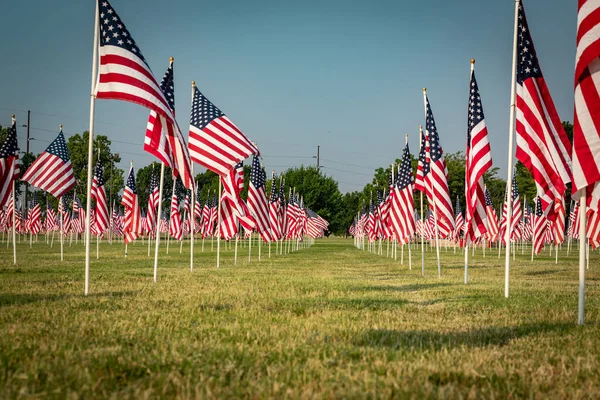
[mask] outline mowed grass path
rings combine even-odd
[[[438,279],[433,251],[426,253],[426,277],[420,275],[420,252],[413,251],[413,270],[393,259],[383,257],[353,248],[351,239],[321,239],[312,247],[284,256],[267,257],[266,246],[262,247],[263,262],[257,262],[255,241],[251,265],[247,262],[248,248],[241,248],[238,266],[233,266],[233,249],[223,252],[221,269],[215,269],[215,254],[207,241],[203,254],[198,241],[194,273],[189,272],[188,243],[180,256],[178,246],[172,246],[167,257],[162,249],[158,284],[152,283],[152,261],[141,243],[131,246],[128,259],[123,258],[123,245],[102,243],[100,261],[93,256],[91,268],[91,296],[83,296],[83,245],[65,248],[65,261],[61,263],[56,242],[53,249],[39,241],[31,250],[25,241],[18,246],[18,266],[12,266],[12,250],[0,243],[0,398],[304,398],[600,398],[600,256],[594,251],[587,277],[586,326],[577,327],[577,251],[566,259],[564,246],[557,266],[547,252],[532,264],[527,253],[512,264],[510,299],[504,299],[504,267],[494,250],[484,260],[480,250],[471,258],[470,283],[463,285],[463,255],[442,249],[442,277]]]

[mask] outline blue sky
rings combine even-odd
[[[322,171],[339,181],[342,192],[360,190],[372,177],[372,170],[400,157],[407,133],[413,154],[418,150],[418,126],[424,122],[422,87],[427,87],[444,152],[464,151],[465,143],[470,58],[476,58],[476,70],[495,164],[506,174],[514,0],[337,1],[268,1],[114,0],[110,1],[136,41],[160,81],[171,56],[175,57],[176,110],[180,126],[187,133],[192,79],[203,93],[259,145],[267,170],[281,171],[290,166],[313,164],[317,145],[321,145]],[[66,136],[88,129],[94,12],[95,0],[39,1],[35,3],[11,0],[3,9],[0,76],[0,124],[9,125],[12,111],[17,115],[19,125],[26,123],[27,109],[32,110],[31,151],[39,154],[54,137],[61,122]],[[562,120],[571,120],[573,111],[573,80],[577,2],[561,0],[528,0],[524,3],[541,67]],[[154,160],[142,150],[148,110],[123,102],[100,100],[96,102],[96,134],[106,134],[113,142],[113,151],[122,154],[121,167],[126,170],[131,159],[138,168]],[[25,149],[25,128],[19,128],[20,146]]]

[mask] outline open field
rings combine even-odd
[[[513,262],[510,299],[504,299],[504,264],[493,251],[484,259],[479,251],[471,260],[470,285],[463,285],[463,256],[442,250],[442,278],[437,277],[433,250],[426,255],[426,277],[420,277],[420,252],[413,251],[413,271],[398,261],[383,257],[354,249],[351,239],[320,239],[312,248],[268,259],[264,245],[262,262],[257,262],[255,246],[251,265],[247,263],[248,248],[241,248],[238,266],[233,266],[233,249],[224,252],[221,269],[215,269],[215,255],[207,244],[203,254],[197,244],[195,272],[190,273],[186,242],[181,256],[178,246],[161,258],[158,284],[152,284],[152,262],[141,243],[130,247],[130,256],[124,260],[122,244],[101,244],[101,261],[91,260],[91,296],[83,297],[83,245],[65,248],[65,262],[61,263],[57,246],[18,244],[19,264],[14,268],[10,250],[0,243],[0,398],[235,398],[387,398],[391,397],[512,398],[600,398],[600,255],[594,251],[587,277],[586,326],[577,327],[577,255],[575,250],[567,260],[564,247],[557,266],[546,253],[532,264],[527,253]]]

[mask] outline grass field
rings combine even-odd
[[[161,257],[157,285],[152,283],[152,262],[141,243],[131,246],[127,260],[121,244],[102,244],[100,261],[91,260],[91,295],[83,297],[83,245],[65,248],[65,261],[61,263],[57,245],[52,249],[40,241],[31,250],[25,241],[18,246],[18,266],[12,265],[12,251],[0,242],[0,398],[339,398],[600,398],[600,255],[593,252],[587,279],[586,326],[577,327],[577,255],[575,250],[567,260],[564,247],[557,266],[547,252],[532,264],[528,254],[518,256],[511,269],[511,298],[504,299],[504,264],[494,251],[484,259],[480,251],[471,259],[470,284],[463,285],[463,256],[442,249],[442,277],[438,279],[433,251],[426,254],[426,277],[420,275],[420,252],[413,251],[413,271],[398,261],[383,257],[355,249],[351,239],[319,239],[313,247],[268,260],[266,248],[262,247],[263,261],[257,262],[255,245],[251,264],[247,261],[248,247],[241,248],[238,266],[233,266],[233,249],[223,252],[221,269],[215,269],[215,254],[207,241],[204,254],[197,243],[195,272],[189,273],[188,243],[180,256],[178,245]]]

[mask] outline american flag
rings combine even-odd
[[[414,189],[426,194],[426,189],[424,179],[425,169],[430,170],[426,161],[426,136],[421,125],[419,128],[420,144],[417,171],[415,180]]]
[[[41,210],[40,205],[38,201],[37,195],[37,191],[33,191],[32,198],[30,202],[29,212],[28,217],[28,229],[31,234],[36,235],[40,232],[41,228]]]
[[[238,230],[238,220],[234,214],[233,207],[233,202],[228,200],[227,194],[223,191],[221,195],[220,219],[221,221],[220,226],[218,226],[218,233],[220,237],[226,240],[230,240],[232,238],[237,234]]]
[[[590,208],[587,213],[587,222],[586,235],[588,238],[589,243],[594,250],[600,246],[600,212],[595,211]]]
[[[92,199],[96,201],[95,214],[95,228],[97,232],[102,233],[109,228],[109,215],[106,192],[104,185],[103,168],[102,163],[97,162],[93,180],[91,193]]]
[[[142,234],[142,225],[140,209],[137,194],[137,190],[135,182],[134,169],[131,165],[121,202],[125,209],[125,215],[123,225],[124,240],[126,244],[132,242]]]
[[[56,212],[55,214],[54,210],[49,202],[47,202],[47,204],[46,217],[44,222],[45,228],[48,231],[52,231],[58,228],[57,217]]]
[[[286,210],[286,217],[287,225],[286,238],[290,239],[294,238],[296,234],[298,221],[297,214],[297,206],[296,201],[297,201],[295,193],[292,193],[290,189],[288,204]]]
[[[376,219],[375,208],[373,203],[372,194],[371,197],[369,207],[369,211],[367,220],[366,225],[366,229],[369,241],[369,242],[373,242],[377,239],[376,234]]]
[[[460,204],[458,196],[456,197],[455,212],[455,218],[454,222],[455,226],[454,235],[454,240],[456,241],[460,241],[461,239],[461,232],[462,232],[465,225],[465,222],[462,214],[462,210]]]
[[[113,230],[115,234],[115,235],[120,236],[124,234],[123,230],[124,228],[123,219],[123,215],[121,210],[116,208],[113,208]]]
[[[393,233],[398,241],[403,244],[408,242],[415,231],[415,224],[413,208],[414,204],[413,194],[411,158],[408,142],[406,144],[403,153],[402,161],[400,165],[392,187],[390,195],[390,205],[389,218]]]
[[[72,225],[73,231],[80,234],[83,233],[85,225],[85,212],[77,195],[75,193],[73,201],[73,218]]]
[[[467,129],[465,184],[466,208],[465,223],[466,231],[465,238],[472,241],[484,235],[487,230],[487,216],[485,206],[485,188],[483,177],[486,171],[492,166],[491,149],[488,139],[488,135],[483,112],[482,102],[477,83],[474,70],[474,61],[473,59],[471,72]]]
[[[579,231],[580,221],[579,217],[580,207],[579,202],[575,202],[571,208],[569,219],[569,230],[571,238],[579,238]]]
[[[201,226],[202,222],[202,218],[203,214],[202,209],[202,204],[200,198],[201,194],[201,190],[199,185],[197,185],[197,191],[195,199],[194,211],[195,229],[195,233],[199,233],[199,227]]]
[[[521,225],[522,237],[523,240],[531,240],[533,233],[533,217],[534,213],[531,207],[527,201],[524,201],[524,207],[523,216]]]
[[[254,155],[253,159],[248,190],[248,198],[247,202],[249,211],[256,221],[256,229],[266,243],[276,240],[270,229],[269,218],[269,204],[266,195],[265,185],[266,181],[266,175],[258,157]]]
[[[146,222],[149,229],[149,235],[154,238],[156,225],[157,217],[157,211],[159,200],[159,184],[157,175],[155,171],[153,167],[150,182],[150,187],[148,199],[147,222]]]
[[[282,241],[285,237],[287,230],[287,205],[285,197],[285,180],[283,177],[280,181],[279,196],[279,224],[281,235],[280,237]]]
[[[505,241],[505,235],[504,233],[507,225],[507,221],[510,220],[509,226],[510,232],[510,236],[511,240],[519,239],[521,234],[519,227],[519,222],[522,216],[522,210],[520,202],[520,197],[517,184],[516,175],[516,170],[513,175],[512,188],[512,218],[507,217],[507,203],[505,202],[503,210],[502,220],[500,226],[500,231],[503,232],[501,237],[504,243]],[[506,199],[509,197],[507,192]]]
[[[578,0],[578,21],[575,75],[575,107],[573,145],[573,193],[600,181],[600,141],[600,109],[598,105],[600,101],[600,35],[598,31],[600,27],[600,0]]]
[[[251,155],[260,155],[258,148],[235,126],[231,120],[214,105],[194,86],[189,135],[189,149],[192,160],[212,171],[222,176],[226,176],[235,165]]]
[[[209,226],[211,222],[211,209],[210,200],[211,198],[210,193],[210,189],[207,194],[206,201],[204,206],[202,210],[202,237],[204,238],[208,236],[210,236],[210,228]]]
[[[173,181],[173,189],[171,201],[171,205],[170,220],[169,231],[171,236],[177,240],[182,240],[183,236],[181,221],[179,201],[178,194],[179,190],[178,186],[181,185],[179,179]]]
[[[11,127],[8,130],[8,136],[0,148],[0,208],[7,204],[12,197],[13,189],[13,181],[18,178],[20,172],[19,151],[16,128],[16,121],[13,115]]]
[[[96,92],[96,98],[121,100],[135,103],[144,106],[157,114],[160,118],[154,118],[152,131],[154,135],[160,135],[162,129],[167,128],[168,136],[161,144],[160,138],[153,136],[149,143],[145,143],[144,148],[148,151],[148,146],[155,149],[156,153],[166,153],[170,161],[177,164],[172,165],[174,174],[180,173],[186,184],[192,187],[193,183],[190,171],[191,166],[184,141],[166,95],[156,80],[147,62],[132,36],[108,1],[104,0],[98,0],[100,35],[99,51],[100,59],[99,77]],[[167,140],[170,148],[165,149]]]
[[[486,207],[487,227],[487,239],[490,241],[496,241],[498,238],[499,230],[497,213],[496,212],[492,201],[491,196],[487,188],[485,188],[485,203]]]
[[[280,201],[279,203],[278,192],[275,177],[273,172],[272,176],[271,193],[268,208],[269,206],[269,221],[270,229],[272,233],[274,241],[281,239],[281,231],[279,215]]]
[[[191,160],[187,146],[176,121],[173,123],[169,118],[162,115],[158,115],[155,110],[151,110],[148,121],[144,143],[144,150],[149,153],[154,155],[166,165],[171,168],[175,177],[180,176],[185,186],[191,189],[192,183]],[[160,87],[166,98],[169,108],[175,117],[174,77],[173,60],[171,57],[169,66],[160,84]]]
[[[75,179],[64,136],[61,128],[57,137],[44,152],[40,154],[27,170],[22,179],[28,182],[32,185],[48,192],[56,197],[60,197],[73,188],[75,184]]]
[[[551,221],[557,217],[554,213],[554,200],[563,197],[566,190],[566,184],[571,181],[571,147],[543,76],[532,40],[524,9],[521,2],[518,14],[519,22],[517,69],[516,127],[517,137],[517,145],[516,156],[532,174],[536,183],[537,193],[541,198],[542,209]]]
[[[555,244],[560,244],[564,242],[565,236],[565,226],[566,212],[565,208],[564,199],[562,198],[560,199],[555,199],[554,210],[554,214],[556,215],[556,219],[552,222],[553,228],[553,236]]]
[[[65,196],[62,196],[59,203],[59,214],[61,215],[62,219],[62,227],[61,225],[62,233],[63,235],[67,235],[70,231],[71,225],[71,214],[66,201]]]
[[[224,176],[220,177],[223,187],[221,202],[228,202],[228,206],[231,211],[226,215],[222,215],[221,222],[229,224],[231,226],[237,226],[237,221],[247,230],[251,231],[256,227],[256,222],[251,215],[245,202],[241,199],[240,194],[243,187],[243,164],[240,162]],[[237,230],[237,228],[231,231],[233,236]],[[231,221],[226,221],[222,218],[231,218]],[[223,210],[223,204],[221,204],[221,209]]]
[[[426,117],[426,128],[428,147],[426,144],[426,159],[423,171],[427,196],[435,214],[441,237],[446,237],[454,228],[454,218],[448,185],[446,164],[444,159],[434,118],[427,95],[425,95]]]

